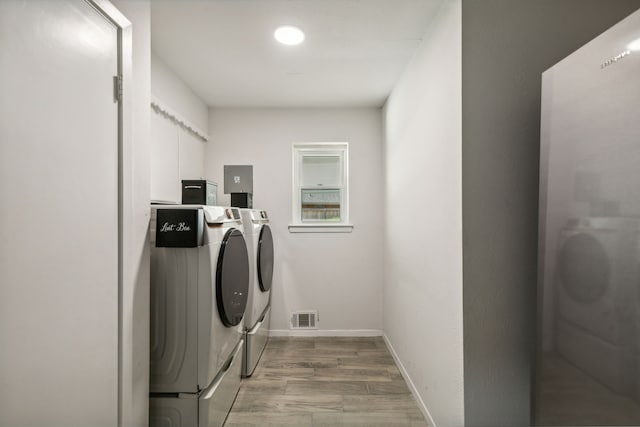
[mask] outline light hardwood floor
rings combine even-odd
[[[352,426],[383,427],[400,426],[423,427],[427,424],[391,356],[382,338],[279,338],[271,338],[252,377],[243,380],[239,393],[224,427],[255,426]]]

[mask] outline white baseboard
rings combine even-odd
[[[271,329],[268,334],[273,337],[371,337],[384,336],[383,331],[371,329],[351,330],[311,330]]]
[[[408,374],[398,355],[392,345],[387,335],[383,334],[384,340],[388,348],[404,379],[417,402],[419,408],[425,417],[429,426],[432,427],[437,427],[426,405]]]

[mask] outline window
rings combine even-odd
[[[348,143],[307,143],[307,144],[293,144],[293,223],[289,228],[291,232],[328,231],[350,231],[351,227],[348,222],[349,215],[348,206]]]

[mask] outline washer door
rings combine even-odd
[[[225,235],[222,242],[217,262],[216,277],[216,297],[219,316],[225,326],[230,327],[238,325],[242,319],[246,308],[249,282],[249,265],[247,249],[244,237],[238,229],[231,229]]]
[[[258,280],[261,291],[266,292],[270,290],[272,282],[273,271],[274,253],[272,234],[269,226],[265,224],[261,230],[259,238],[257,254],[257,262]]]
[[[602,297],[608,289],[610,281],[611,265],[609,258],[605,250],[598,240],[589,234],[579,233],[570,237],[564,244],[560,253],[559,274],[562,285],[572,299],[581,303],[593,303]]]

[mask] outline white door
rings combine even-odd
[[[82,0],[0,0],[0,426],[113,426],[117,425],[118,395],[118,105],[114,100],[113,79],[118,69],[118,29],[87,2]]]

